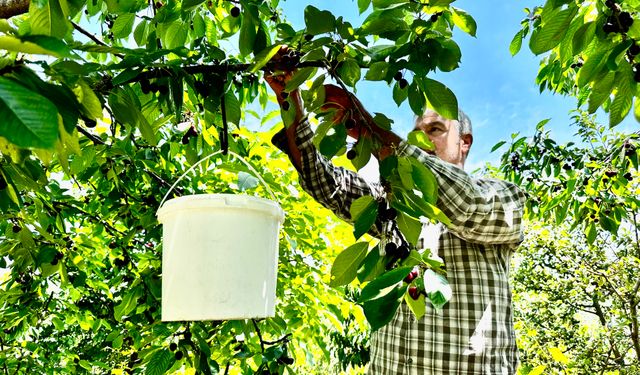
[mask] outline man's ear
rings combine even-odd
[[[466,158],[473,142],[473,138],[472,134],[465,134],[461,136],[461,150],[466,160]]]

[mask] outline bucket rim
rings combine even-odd
[[[266,198],[245,194],[223,193],[204,193],[200,194],[195,194],[185,195],[167,200],[162,206],[158,208],[156,215],[161,222],[160,218],[172,212],[184,209],[189,209],[209,207],[224,207],[250,209],[264,212],[276,216],[281,223],[284,221],[284,211],[278,202]],[[198,207],[182,207],[180,206],[189,203],[193,204],[197,203],[201,205]],[[210,203],[203,207],[202,204]]]

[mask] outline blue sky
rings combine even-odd
[[[466,11],[474,17],[478,26],[476,39],[458,30],[454,34],[454,40],[459,44],[462,51],[462,59],[460,67],[452,72],[435,74],[434,78],[444,83],[452,89],[456,95],[460,106],[470,117],[474,126],[474,142],[466,167],[467,171],[472,171],[488,162],[496,162],[500,152],[490,153],[492,146],[501,140],[510,139],[511,133],[518,132],[524,135],[532,135],[537,123],[545,118],[552,118],[547,126],[557,140],[565,142],[571,139],[575,130],[569,126],[571,122],[569,111],[575,108],[575,99],[544,92],[540,94],[535,81],[539,66],[539,59],[529,51],[525,42],[520,53],[513,57],[509,54],[509,43],[520,27],[520,22],[526,15],[523,8],[541,5],[542,1],[524,1],[518,0],[495,2],[483,2],[475,0],[459,0],[451,4]],[[395,120],[394,129],[400,134],[405,135],[413,125],[413,113],[406,102],[399,109],[391,98],[391,89],[384,83],[363,81],[357,85],[357,95],[367,108],[384,113]],[[280,3],[286,17],[298,30],[304,27],[303,15],[305,6],[310,4],[343,17],[355,25],[360,25],[363,18],[358,15],[356,0],[339,1],[321,0],[306,1],[288,0]],[[619,128],[638,127],[631,114]],[[600,115],[599,120],[604,123],[608,122],[606,115]]]

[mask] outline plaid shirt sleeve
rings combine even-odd
[[[301,186],[317,201],[325,207],[331,210],[343,220],[351,222],[350,208],[352,202],[363,196],[370,195],[379,200],[385,194],[381,185],[368,182],[354,172],[340,167],[336,167],[328,160],[318,152],[312,141],[314,134],[306,120],[299,124],[296,130],[296,144],[301,153],[302,169],[299,173]],[[288,154],[288,149],[284,129],[274,136],[272,143],[281,150]],[[375,225],[369,233],[379,238],[380,234]]]
[[[437,207],[443,211],[451,221],[449,229],[458,236],[470,242],[488,244],[519,244],[522,240],[521,226],[525,196],[522,191],[512,184],[505,181],[494,179],[472,179],[466,172],[454,165],[443,161],[436,157],[425,152],[421,149],[403,142],[398,150],[401,155],[414,157],[430,169],[437,179],[438,191]]]

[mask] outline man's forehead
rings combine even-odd
[[[433,111],[428,111],[422,116],[418,118],[416,122],[416,126],[421,125],[423,126],[435,123],[439,123],[448,124],[448,120],[441,116],[437,113]]]

